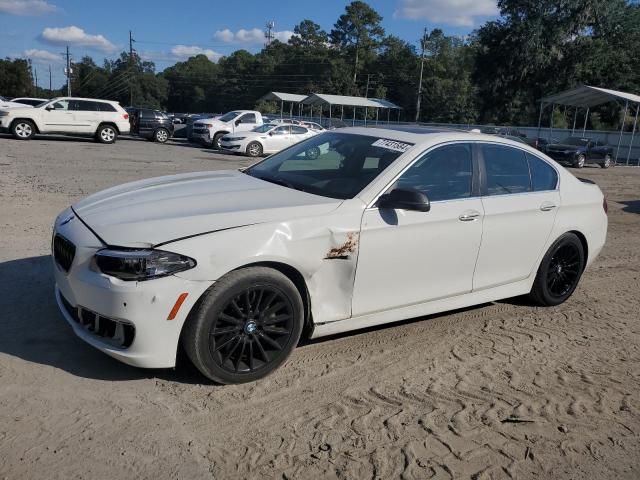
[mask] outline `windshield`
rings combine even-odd
[[[264,124],[253,129],[252,131],[260,133],[266,133],[268,132],[275,127],[277,126],[273,124]]]
[[[373,136],[357,135],[342,133],[326,132],[301,142],[268,158],[244,171],[249,175],[287,187],[331,198],[342,199],[353,198],[369,184],[401,155],[413,145]]]
[[[218,118],[218,120],[224,123],[228,122],[232,120],[237,117],[240,113],[241,112],[232,111]]]
[[[586,146],[590,140],[581,138],[576,137],[568,137],[566,138],[560,142],[562,144],[580,146]]]
[[[4,97],[0,96],[0,101],[6,101],[8,100]]]

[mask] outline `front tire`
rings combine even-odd
[[[579,169],[583,168],[586,162],[586,156],[582,154],[580,154],[576,159],[574,163],[574,167]]]
[[[604,159],[603,163],[600,164],[601,168],[602,168],[606,169],[610,167],[612,162],[612,158],[611,155],[606,155],[604,158]]]
[[[99,143],[108,144],[113,144],[117,139],[117,131],[115,127],[111,125],[101,125],[96,132],[95,138]]]
[[[189,358],[202,374],[214,381],[225,384],[245,383],[263,378],[284,363],[297,344],[303,329],[304,309],[301,297],[296,287],[290,279],[278,271],[263,267],[250,267],[230,272],[215,283],[202,297],[189,315],[183,331],[182,342]]]
[[[160,143],[164,143],[168,141],[169,137],[169,133],[167,129],[163,128],[159,128],[154,132],[153,141]]]
[[[578,284],[585,266],[585,257],[584,248],[579,238],[574,233],[565,233],[554,242],[545,255],[540,265],[531,291],[529,296],[537,303],[543,306],[553,306],[561,304],[573,294]]]
[[[249,143],[246,148],[246,152],[247,156],[255,158],[256,157],[258,157],[262,155],[263,151],[262,145],[258,142],[254,141]]]
[[[216,150],[220,150],[222,149],[221,145],[221,141],[222,137],[226,134],[222,133],[219,133],[215,134],[211,144],[211,147]]]
[[[14,137],[19,140],[28,140],[32,139],[35,134],[36,130],[35,126],[32,121],[26,120],[17,120],[12,124],[11,131]]]

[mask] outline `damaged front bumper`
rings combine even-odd
[[[72,214],[67,214],[67,218],[74,217],[65,223],[56,225],[54,234],[62,237],[75,247],[71,260],[67,264],[58,252],[54,252],[53,259],[56,298],[60,311],[79,337],[94,347],[111,356],[130,365],[147,368],[165,368],[174,366],[181,329],[193,304],[212,283],[188,280],[174,276],[170,276],[141,282],[120,280],[103,274],[94,266],[94,253],[104,246],[83,223]],[[183,293],[187,294],[175,315],[171,315],[178,299]]]

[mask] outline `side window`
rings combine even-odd
[[[276,128],[273,132],[274,135],[285,135],[290,133],[290,127],[288,126],[283,126]]]
[[[309,131],[306,128],[294,125],[294,126],[291,127],[291,133],[294,134],[305,134]]]
[[[100,102],[94,102],[96,107],[95,109],[96,111],[111,112],[116,112],[116,110],[114,106],[108,103]]]
[[[507,146],[485,144],[481,146],[486,170],[487,195],[498,195],[520,193],[531,191],[531,183],[527,159],[523,151]]]
[[[557,173],[554,168],[542,160],[532,155],[527,154],[527,157],[531,174],[532,190],[535,191],[542,191],[555,190],[557,185],[558,180]]]
[[[72,109],[76,111],[96,111],[98,110],[95,102],[79,100],[76,100],[71,102]]]
[[[60,100],[62,101],[55,102],[53,105],[54,109],[57,110],[69,110],[69,101],[67,100]]]
[[[460,199],[470,197],[472,190],[472,149],[470,144],[454,144],[437,148],[416,161],[397,181],[396,187],[405,188],[415,188],[426,194],[430,201]]]
[[[244,124],[248,123],[249,124],[254,124],[256,123],[256,119],[255,114],[244,114],[240,119],[240,123],[244,123]]]

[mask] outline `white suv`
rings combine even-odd
[[[59,97],[35,107],[14,108],[6,110],[0,110],[0,130],[12,133],[16,139],[29,140],[36,134],[51,134],[49,133],[93,136],[100,143],[114,143],[118,135],[129,133],[130,127],[128,113],[116,102],[112,101],[70,97]]]

